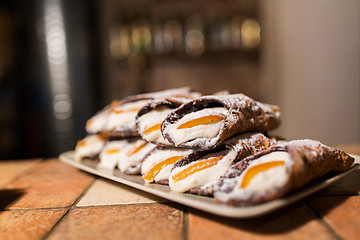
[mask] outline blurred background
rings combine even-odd
[[[0,159],[9,159],[57,156],[61,152],[73,149],[77,140],[85,136],[85,123],[87,119],[114,99],[120,99],[128,95],[185,86],[207,94],[222,90],[228,90],[232,93],[241,92],[257,100],[280,105],[282,114],[282,126],[274,133],[288,139],[305,138],[317,139],[329,145],[360,142],[360,0],[315,0],[296,1],[276,0],[272,1],[252,0],[175,0],[171,1],[159,0],[102,0],[70,0],[0,0]]]

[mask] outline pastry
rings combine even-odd
[[[77,142],[77,144],[75,148],[74,159],[79,162],[84,159],[87,159],[98,160],[99,154],[102,150],[104,146],[106,141],[103,137],[103,136],[95,134],[96,135],[89,135],[87,136],[83,139]]]
[[[168,179],[172,168],[175,163],[182,158],[194,152],[194,150],[190,149],[184,149],[171,147],[157,147],[147,154],[144,159],[141,166],[141,171],[142,177],[146,183],[154,182],[160,184],[168,184]]]
[[[193,91],[188,88],[180,88],[176,89],[172,89],[163,91],[135,95],[127,97],[120,101],[114,101],[109,105],[89,119],[86,124],[86,129],[89,134],[101,133],[113,139],[118,138],[138,136],[139,135],[136,128],[135,121],[136,116],[139,110],[145,105],[154,99],[160,99],[172,96],[175,97],[187,97],[196,96]]]
[[[161,129],[164,138],[177,147],[182,147],[191,148],[199,150],[205,150],[213,148],[232,136],[253,131],[269,131],[274,129],[280,125],[280,116],[279,107],[258,102],[242,94],[233,94],[231,95],[206,96],[187,102],[169,114],[162,124]]]
[[[203,195],[212,195],[213,189],[213,184],[235,163],[248,156],[273,145],[272,141],[261,133],[247,133],[249,134],[237,135],[226,141],[220,146],[215,149],[211,150],[197,152],[181,159],[174,165],[169,178],[169,185],[172,190],[178,192],[188,192]]]
[[[134,138],[132,139],[127,139],[125,144],[120,148],[119,155],[118,167],[120,170],[122,172],[133,175],[140,174],[141,163],[146,154],[156,147],[156,145],[149,143],[145,141],[140,138]]]
[[[104,132],[104,131],[106,127],[109,116],[115,107],[119,105],[119,101],[115,100],[110,104],[100,111],[98,112],[86,122],[86,130],[88,134],[96,134]]]
[[[169,141],[165,140],[161,132],[160,127],[165,118],[176,108],[186,102],[191,100],[188,98],[181,98],[177,97],[177,98],[172,97],[172,98],[161,99],[159,100],[155,100],[144,106],[138,113],[136,119],[136,123],[138,132],[143,139],[149,142],[154,143],[158,145],[170,145]]]
[[[293,190],[301,187],[313,180],[328,173],[337,173],[342,172],[350,168],[355,159],[342,151],[322,144],[313,140],[295,140],[282,145],[275,146],[248,157],[234,165],[231,168],[225,175],[220,178],[214,191],[214,195],[217,201],[223,202],[232,205],[252,205],[272,200],[283,196]]]
[[[113,141],[109,141],[107,142],[99,155],[99,159],[100,161],[97,167],[100,169],[113,170],[117,165],[120,159],[120,150],[129,142],[126,140],[117,140]]]

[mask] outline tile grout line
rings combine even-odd
[[[13,211],[13,212],[16,211],[26,211],[43,210],[52,210],[69,209],[70,207],[71,206],[67,206],[65,207],[52,207],[36,208],[22,208],[10,209],[6,209],[0,210],[0,212]]]
[[[187,206],[183,205],[183,240],[188,240],[188,218],[189,208]]]
[[[59,217],[59,219],[52,227],[52,228],[41,238],[45,240],[46,239],[49,237],[57,225],[59,225],[67,216],[70,211],[70,207],[60,219]]]
[[[340,240],[343,239],[327,222],[322,215],[313,208],[304,200],[302,201],[306,208],[308,208],[321,222],[329,231],[331,233],[338,239]]]
[[[115,204],[99,205],[92,205],[80,206],[76,206],[77,209],[95,208],[103,208],[117,206],[131,206],[146,205],[152,205],[161,204],[165,205],[169,203],[173,203],[175,202],[162,203],[158,202],[155,202],[151,203],[131,203],[119,204]]]
[[[115,204],[97,205],[77,206],[73,206],[73,203],[71,206],[63,207],[58,207],[40,208],[24,208],[12,209],[8,209],[0,210],[0,212],[13,211],[25,211],[44,210],[54,210],[67,209],[71,209],[71,210],[75,208],[79,209],[90,208],[98,207],[99,208],[103,207],[116,206],[127,206],[146,205],[162,204],[171,203],[175,203],[173,202],[162,202],[164,203],[158,202],[155,202],[151,203],[133,203],[119,204]]]
[[[94,179],[84,190],[80,195],[74,202],[73,204],[69,206],[67,211],[66,212],[52,227],[43,237],[44,240],[50,237],[50,236],[54,230],[60,223],[64,221],[72,210],[76,208],[76,205],[88,191],[93,185],[97,178],[94,178]]]
[[[94,184],[98,178],[99,177],[95,177],[93,181],[88,185],[80,195],[74,202],[70,207],[72,209],[76,207],[76,203],[77,205],[78,203],[86,194],[89,190]]]

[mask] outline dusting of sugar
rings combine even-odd
[[[321,146],[326,146],[321,143],[315,140],[307,139],[302,139],[300,140],[293,140],[287,143],[288,146],[301,147],[306,146],[310,148],[315,149]]]

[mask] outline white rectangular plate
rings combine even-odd
[[[155,195],[184,205],[205,211],[214,214],[227,217],[238,218],[248,218],[262,215],[284,206],[288,205],[305,197],[331,184],[345,176],[359,167],[360,160],[360,156],[352,155],[355,159],[355,162],[350,169],[340,174],[323,177],[290,194],[285,197],[261,204],[253,206],[239,207],[228,206],[224,204],[216,202],[213,198],[175,192],[171,191],[168,186],[155,184],[146,184],[139,175],[126,175],[118,170],[108,171],[97,169],[97,163],[93,161],[88,161],[78,162],[74,161],[74,151],[70,151],[61,154],[59,157],[61,161],[87,172],[127,185],[135,188]]]

